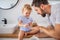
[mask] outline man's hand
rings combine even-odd
[[[45,30],[44,29],[48,30],[49,29],[42,26],[39,26],[40,31],[41,30]]]
[[[39,26],[36,24],[38,23],[33,23],[32,26],[33,27]]]
[[[48,26],[47,29],[51,30],[55,29],[51,26]]]

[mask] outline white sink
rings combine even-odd
[[[0,34],[10,34],[14,32],[16,25],[17,24],[5,24],[7,25],[0,24]]]

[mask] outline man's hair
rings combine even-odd
[[[32,10],[31,6],[29,4],[25,4],[22,10],[24,10],[25,7],[27,10]]]
[[[41,4],[45,4],[44,5],[48,4],[48,0],[33,0],[32,5],[32,6],[39,7],[40,7]]]

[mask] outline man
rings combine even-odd
[[[33,0],[32,5],[34,8],[36,12],[37,10],[37,13],[44,17],[45,17],[47,13],[49,16],[49,18],[51,25],[47,27],[51,28],[49,29],[45,28],[40,26],[40,30],[43,30],[43,32],[50,36],[59,40],[60,38],[60,13],[55,13],[55,15],[51,13],[51,4],[50,6],[47,0]],[[53,15],[54,15],[54,16],[53,17]]]

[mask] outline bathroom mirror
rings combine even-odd
[[[2,9],[7,10],[12,8],[16,6],[19,1],[20,0],[0,0],[0,9]]]

